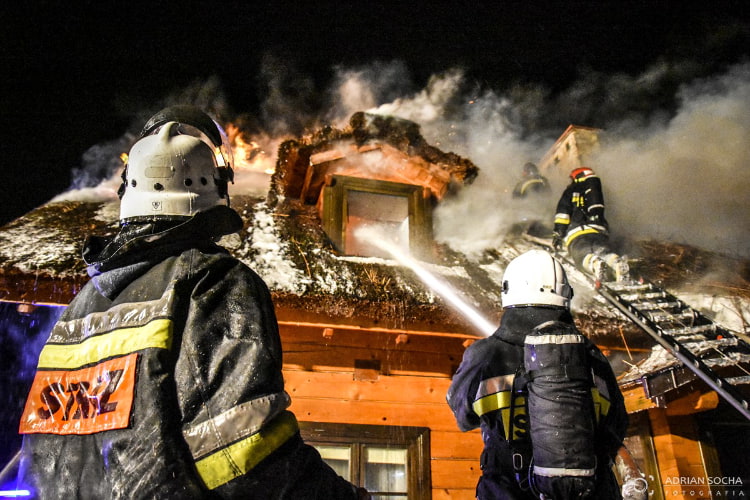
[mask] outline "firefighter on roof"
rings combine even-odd
[[[630,273],[626,258],[620,256],[610,250],[609,239],[609,226],[604,215],[605,207],[600,178],[590,168],[582,167],[573,170],[570,174],[570,182],[559,199],[554,220],[554,248],[564,246],[578,267],[600,279],[604,279],[611,274],[618,282],[627,279]]]
[[[531,193],[546,193],[550,191],[548,180],[539,173],[537,166],[534,163],[528,162],[523,166],[522,173],[522,177],[516,185],[512,194],[514,198],[524,198]]]
[[[282,376],[282,350],[271,296],[262,278],[215,243],[221,236],[241,230],[243,221],[229,206],[227,184],[232,180],[231,153],[221,128],[199,109],[178,105],[153,116],[132,148],[121,187],[120,232],[110,241],[92,239],[83,253],[92,279],[77,295],[53,329],[39,359],[37,371],[19,427],[24,436],[20,479],[40,498],[139,499],[164,498],[357,499],[357,490],[326,465],[314,448],[302,442]]]
[[[578,474],[589,481],[588,496],[553,495],[545,492],[547,499],[589,498],[599,500],[620,499],[620,493],[610,466],[622,443],[627,424],[624,402],[609,363],[594,344],[577,332],[569,308],[573,293],[562,267],[548,252],[533,249],[510,262],[503,276],[502,304],[504,309],[500,326],[493,335],[475,342],[468,347],[454,376],[446,398],[462,432],[480,427],[484,446],[480,461],[482,472],[476,491],[478,500],[500,499],[515,500],[540,499],[541,481],[573,482],[568,494],[580,485]],[[563,382],[562,388],[570,385],[575,373],[579,383],[586,381],[585,389],[577,394],[593,398],[592,408],[575,405],[562,413],[556,403],[569,397],[541,399],[541,408],[532,408],[526,404],[531,395],[528,386],[536,376]],[[545,345],[559,350],[563,344],[553,339],[576,339],[575,347],[587,358],[578,364],[563,367],[564,376],[539,370],[527,372],[524,358],[530,338],[534,339],[534,348],[540,355]],[[567,465],[554,467],[548,460],[559,458],[544,456],[531,446],[533,442],[554,451],[577,451],[561,458]],[[581,458],[578,451],[588,449],[594,454],[592,463],[584,468],[577,464]],[[554,428],[536,429],[533,417],[553,423]],[[583,427],[587,416],[591,416],[593,437]]]

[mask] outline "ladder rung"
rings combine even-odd
[[[727,382],[733,385],[735,385],[750,384],[750,375],[745,375],[747,376],[730,377],[723,379]]]
[[[717,328],[715,324],[709,324],[705,325],[702,325],[690,327],[671,329],[662,329],[663,333],[668,335],[675,336],[687,335],[700,333],[707,332],[713,332]]]
[[[665,312],[661,313],[653,312],[642,312],[643,315],[651,321],[656,323],[667,322],[678,323],[685,320],[695,320],[695,316],[694,311],[690,310],[686,312],[673,313]]]
[[[618,282],[614,282],[608,282],[606,286],[614,291],[621,292],[626,291],[631,292],[635,292],[651,290],[657,289],[652,285],[648,283],[628,283]]]
[[[709,366],[720,366],[722,367],[727,366],[738,365],[742,363],[750,363],[750,355],[738,353],[729,353],[722,357],[714,357],[701,359],[705,364]]]
[[[644,301],[650,299],[666,298],[669,295],[663,291],[656,291],[654,292],[645,293],[625,294],[620,294],[620,298],[628,302]]]
[[[640,311],[667,309],[682,307],[684,305],[678,301],[653,301],[651,302],[645,301],[643,302],[633,302],[633,307]]]

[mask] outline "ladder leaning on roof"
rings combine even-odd
[[[750,362],[750,344],[666,291],[645,280],[634,282],[601,282],[595,287],[600,294],[680,361],[696,376],[706,383],[750,421],[750,400],[739,391],[738,385],[750,384],[750,371],[741,364]],[[690,381],[694,377],[684,377],[678,381],[673,372],[664,376],[674,388]],[[653,397],[656,380],[644,384],[648,396]],[[720,370],[736,372],[725,375],[718,374]]]
[[[643,382],[647,397],[654,399],[671,389],[679,387],[700,378],[750,421],[750,400],[739,391],[738,385],[750,385],[750,370],[741,364],[750,365],[750,343],[726,329],[663,289],[643,279],[621,282],[612,281],[600,282],[594,276],[583,273],[596,291],[676,358],[690,371],[677,372],[680,367],[672,367]],[[576,266],[567,254],[561,254],[552,247],[551,240],[535,236],[527,232],[523,236],[528,240],[552,250],[556,256],[569,266]],[[728,371],[729,375],[719,375],[719,371]]]

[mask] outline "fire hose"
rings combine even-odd
[[[20,449],[0,472],[0,485],[3,484],[6,479],[6,476],[9,476],[19,462],[21,454]]]
[[[623,482],[621,491],[623,500],[648,500],[648,484],[632,456],[625,446],[623,445],[619,450],[615,459],[615,465],[620,476]]]

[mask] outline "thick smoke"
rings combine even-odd
[[[660,64],[637,76],[617,75],[609,78],[589,71],[577,84],[553,97],[542,88],[513,88],[505,92],[471,87],[459,70],[434,76],[424,89],[372,108],[372,112],[394,115],[418,122],[426,139],[436,146],[468,157],[482,169],[478,180],[438,207],[435,221],[436,237],[468,253],[499,245],[513,223],[537,218],[550,224],[561,185],[555,185],[550,197],[532,200],[514,200],[510,193],[526,160],[538,162],[569,123],[602,127],[600,150],[590,164],[602,177],[610,222],[614,236],[680,242],[731,255],[750,257],[750,221],[747,216],[750,211],[750,147],[746,138],[750,135],[750,64],[740,64],[715,77],[691,78],[693,67]],[[338,83],[340,92],[349,89],[372,100],[360,71],[348,71],[352,78]],[[682,77],[690,80],[680,85],[674,83]],[[339,102],[357,102],[344,96]],[[384,88],[381,81],[371,88]]]
[[[744,64],[733,68],[723,75],[698,80],[682,87],[678,93],[680,106],[676,114],[668,121],[633,130],[627,123],[618,129],[614,127],[605,135],[601,150],[595,161],[608,188],[606,192],[610,211],[610,219],[617,231],[639,238],[651,238],[691,244],[703,248],[735,256],[750,257],[750,142],[750,65]]]
[[[116,139],[93,145],[83,153],[80,166],[71,169],[71,184],[69,190],[55,197],[52,201],[84,201],[93,202],[117,200],[117,191],[121,182],[121,174],[124,167],[123,157],[130,149],[137,138],[143,125],[154,113],[168,106],[179,104],[192,104],[208,112],[211,116],[220,121],[226,120],[230,113],[229,108],[220,80],[216,77],[210,77],[204,81],[196,81],[160,99],[156,99],[147,105],[128,103],[119,103],[122,113],[133,117],[131,125]]]
[[[482,170],[477,180],[440,204],[435,215],[436,238],[470,254],[501,245],[509,229],[518,222],[540,220],[550,225],[558,195],[564,187],[560,178],[551,178],[554,188],[548,196],[522,200],[513,199],[510,193],[521,175],[521,166],[529,160],[537,164],[569,124],[601,128],[600,149],[589,165],[599,173],[604,185],[608,216],[614,237],[649,238],[685,243],[714,251],[745,257],[750,257],[748,209],[750,205],[750,153],[747,139],[750,129],[750,64],[739,64],[722,73],[707,78],[696,65],[659,63],[638,75],[607,75],[584,69],[577,83],[555,93],[541,86],[514,85],[504,89],[487,88],[471,81],[460,69],[434,74],[420,90],[403,62],[378,62],[362,67],[336,67],[329,87],[320,90],[312,79],[281,60],[270,57],[265,59],[260,76],[265,81],[258,123],[251,133],[274,164],[276,145],[283,139],[306,133],[324,125],[345,126],[352,113],[363,110],[405,118],[418,123],[428,143],[471,159]],[[138,130],[134,127],[119,139],[90,148],[73,187],[98,186],[111,192],[117,185],[119,155],[128,149]],[[220,82],[214,78],[195,84],[135,113],[139,126],[153,112],[168,104],[189,102],[231,120]],[[257,181],[241,182],[231,192],[257,191]]]

